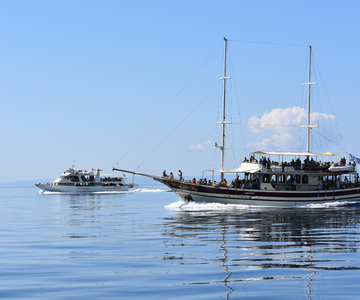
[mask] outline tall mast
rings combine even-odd
[[[311,117],[310,119],[311,111],[310,113],[311,103],[311,85],[316,84],[318,83],[314,82],[311,82],[311,63],[312,47],[313,46],[309,45],[309,65],[308,69],[309,69],[308,79],[308,83],[304,83],[304,85],[308,85],[308,106],[307,125],[305,126],[301,126],[303,127],[307,127],[307,151],[309,154],[310,150],[310,129],[313,127],[319,127],[316,125],[310,125]]]
[[[222,123],[222,145],[220,146],[221,152],[221,180],[225,179],[224,178],[224,175],[223,170],[224,172],[225,154],[225,125],[232,122],[226,121],[226,80],[232,78],[230,77],[226,77],[227,57],[227,41],[228,41],[224,36],[224,74],[222,78],[219,79],[224,81],[223,82],[223,108],[222,121],[217,123]]]

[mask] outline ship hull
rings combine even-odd
[[[175,192],[175,193],[182,201],[189,201],[211,203],[234,204],[270,206],[293,206],[309,204],[317,204],[335,202],[356,202],[360,201],[360,187],[344,189],[319,190],[313,191],[287,191],[267,190],[245,189],[239,189],[227,187],[216,187],[182,182],[175,180],[168,180],[160,178],[153,178],[166,185]]]
[[[122,191],[126,191],[130,190],[128,185],[118,186],[69,186],[65,185],[43,184],[36,184],[37,187],[43,191],[55,192],[72,193],[82,193],[101,192],[105,192]]]

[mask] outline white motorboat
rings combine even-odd
[[[91,169],[90,171],[84,170],[77,170],[70,168],[67,170],[55,180],[51,183],[43,183],[35,184],[38,188],[44,191],[73,193],[100,192],[126,191],[137,186],[134,184],[130,184],[126,183],[124,177],[118,176],[113,174],[100,176],[101,169]]]

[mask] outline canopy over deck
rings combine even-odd
[[[291,152],[273,151],[257,151],[255,152],[250,153],[253,154],[272,155],[276,155],[291,156],[314,156],[318,155],[325,156],[336,156],[344,154],[345,153],[337,154],[333,154],[329,152],[323,153],[302,152]]]

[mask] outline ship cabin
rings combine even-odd
[[[304,191],[336,189],[349,188],[359,186],[359,176],[357,172],[355,163],[347,163],[344,157],[338,162],[331,161],[327,162],[318,161],[315,153],[300,152],[296,153],[292,152],[267,152],[259,151],[251,154],[250,159],[245,158],[238,169],[231,171],[233,173],[243,173],[243,178],[240,182],[242,188],[246,188],[266,190],[291,190]],[[279,160],[270,160],[271,155],[277,155]],[[330,153],[324,153],[323,156],[335,156]],[[286,159],[290,156],[295,157],[292,159]]]
[[[123,178],[119,177],[115,177],[112,175],[108,175],[105,177],[100,177],[101,169],[92,169],[91,171],[70,169],[66,171],[61,175],[53,182],[53,185],[57,185],[80,186],[114,186],[118,185],[120,186],[124,185]]]

